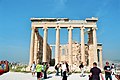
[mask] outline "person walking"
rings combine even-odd
[[[109,67],[109,62],[106,62],[106,66],[104,67],[105,75],[106,80],[108,80],[108,78],[111,80],[112,80],[111,72],[112,73],[110,65]]]
[[[61,75],[61,77],[63,73],[62,70],[62,64],[60,62],[60,66],[59,66]]]
[[[67,70],[68,73],[69,71],[69,66],[67,62],[65,61],[66,66]]]
[[[33,76],[35,75],[36,65],[34,60],[33,63],[30,69],[32,73],[32,77]]]
[[[42,65],[38,62],[37,66],[36,67],[37,76],[37,80],[40,80],[42,77]]]
[[[113,62],[111,66],[112,74],[113,75],[115,75],[115,66]]]
[[[44,62],[43,67],[44,79],[47,79],[47,71],[49,67],[49,64],[46,62]]]
[[[55,66],[56,72],[56,76],[59,76],[59,67],[60,67],[59,63]]]
[[[79,76],[84,77],[84,66],[82,61],[79,67],[81,71],[81,75]]]
[[[97,63],[95,61],[93,64],[93,68],[91,68],[90,73],[90,77],[89,75],[90,79],[88,80],[100,80],[100,75],[102,79],[103,80],[104,80],[103,76],[100,69],[97,67]]]
[[[63,74],[61,75],[63,76],[62,80],[67,80],[67,74],[66,76],[67,68],[65,62],[63,62],[62,67]]]

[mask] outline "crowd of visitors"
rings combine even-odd
[[[101,80],[107,80],[110,79],[108,80],[113,80],[112,77],[113,74],[118,80],[120,80],[120,76],[119,75],[115,75],[117,73],[115,71],[115,66],[113,63],[110,67],[109,62],[106,62],[106,65],[104,66],[105,78],[105,79],[104,78],[102,74],[102,73],[101,69],[97,67],[97,63],[95,61],[93,64],[93,68],[90,69],[90,71],[89,80],[100,80],[100,76],[101,78]],[[36,75],[35,74],[36,71],[37,73],[37,80],[41,80],[42,76],[44,79],[47,79],[47,71],[49,67],[49,64],[47,63],[41,63],[43,64],[39,63],[35,64],[35,63],[34,61],[30,69],[32,73],[32,76]],[[62,80],[67,80],[68,75],[69,71],[69,66],[67,62],[65,61],[66,62],[59,63],[55,65],[56,75],[57,76],[62,76]],[[81,71],[80,77],[84,77],[85,76],[84,72],[85,70],[83,62],[82,61],[80,65],[79,66],[79,67]],[[3,66],[2,68],[4,68]]]
[[[56,76],[59,76],[59,72],[60,72],[60,76],[64,77],[61,79],[63,80],[67,80],[67,78],[69,70],[69,66],[67,62],[65,61],[66,62],[58,63],[56,66],[55,64]]]
[[[35,72],[37,72],[37,80],[41,80],[42,76],[44,79],[47,79],[47,71],[49,67],[49,64],[46,62],[42,63],[38,62],[39,63],[35,64],[34,60],[33,63],[31,67],[30,66],[31,73],[32,71],[32,76],[35,76]]]

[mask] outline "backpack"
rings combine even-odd
[[[57,70],[58,69],[56,64],[55,69]]]

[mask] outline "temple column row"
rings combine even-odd
[[[30,52],[30,60],[29,64],[31,65],[33,61],[36,61],[37,63],[37,53],[38,49],[37,46],[38,48],[38,43],[37,34],[35,33],[35,29],[34,27],[32,28],[31,37]],[[60,28],[58,25],[56,28],[56,42],[55,55],[55,59],[56,61],[54,62],[58,63],[60,60],[59,61],[60,51]],[[74,29],[70,26],[69,28],[68,26],[68,43],[69,41],[68,45],[70,46],[68,46],[69,58],[69,64],[71,65],[73,64],[72,59],[72,29]],[[43,60],[41,61],[46,62],[47,62],[47,26],[45,26],[43,30],[44,30],[43,46]],[[84,34],[84,28],[85,30],[84,26],[80,28],[81,30],[81,60],[84,64],[86,62],[85,59],[85,49]],[[94,57],[94,61],[97,62],[98,62],[97,57],[97,45],[96,32],[96,28],[93,28],[93,41],[94,51],[93,49],[94,54],[93,52]]]
[[[37,28],[32,27],[31,37],[30,50],[30,56],[29,65],[31,66],[34,60],[36,64],[37,62],[37,55],[39,46],[38,43],[39,45],[38,39],[38,35],[37,30],[38,32]]]
[[[37,49],[38,44],[37,40],[38,42],[37,38],[37,34],[35,33],[35,29],[32,29],[31,39],[30,54],[30,63],[31,65],[33,61],[37,62]],[[56,52],[55,56],[56,54],[55,59],[57,64],[59,62],[59,58],[60,48],[59,50],[60,42],[60,30],[59,29],[61,28],[57,27],[56,28],[56,51],[54,52]],[[47,51],[47,28],[44,28],[44,32],[43,45],[43,62],[47,62],[47,57],[46,59]],[[73,29],[71,26],[69,29],[68,27],[69,34],[68,38],[69,42],[68,40],[69,44],[69,48],[68,46],[69,54],[69,64],[72,64],[72,29]],[[82,55],[81,53],[82,57],[82,61],[85,62],[85,53],[84,49],[85,51],[84,46],[84,28],[81,28],[81,51]]]

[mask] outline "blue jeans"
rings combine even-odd
[[[57,69],[56,75],[59,75],[59,69]]]
[[[111,80],[112,80],[112,76],[110,75],[105,75],[106,80],[108,80],[108,78]]]

